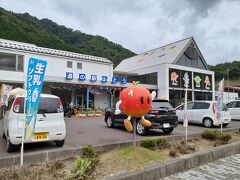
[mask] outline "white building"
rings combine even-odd
[[[111,105],[111,91],[113,86],[125,86],[121,83],[112,82],[113,72],[113,64],[109,59],[81,54],[58,50],[40,47],[33,44],[19,42],[0,39],[0,83],[10,84],[16,87],[23,87],[26,80],[28,61],[31,57],[47,61],[47,66],[43,89],[43,93],[51,93],[60,96],[63,102],[78,104],[83,108],[87,108],[93,106],[103,109]]]
[[[188,100],[213,100],[215,96],[214,87],[215,89],[215,83],[214,72],[209,70],[207,64],[198,47],[196,43],[192,37],[191,37],[161,47],[123,60],[114,70],[114,73],[118,76],[125,76],[128,82],[135,80],[139,80],[143,86],[148,85],[153,86],[149,89],[157,90],[158,94],[158,98],[162,98],[169,99],[172,104],[176,106],[182,102],[184,97],[184,89],[183,76],[186,71],[190,77],[190,85],[188,95]]]

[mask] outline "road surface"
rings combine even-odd
[[[107,128],[107,127],[103,120],[103,117],[99,117],[97,118],[66,118],[66,122],[67,134],[64,147],[78,147],[82,145],[89,144],[95,145],[108,143],[119,142],[123,141],[132,140],[133,137],[131,133],[126,132],[125,128]],[[51,142],[46,143],[25,144],[25,153],[29,152],[40,151],[51,149],[56,149],[55,143]],[[12,155],[19,154],[19,151],[12,153],[6,153],[6,140],[0,137],[0,157]],[[206,128],[202,127],[204,126],[191,125],[188,128],[188,132],[190,133],[203,132]],[[178,135],[185,134],[184,128],[181,123],[173,132],[172,135]],[[153,131],[146,137],[163,136],[162,130],[158,131]],[[240,127],[240,121],[232,121],[227,128]],[[0,136],[2,133],[2,122],[0,119]],[[137,136],[137,139],[142,139],[145,137]],[[215,129],[220,129],[218,128],[212,128]]]

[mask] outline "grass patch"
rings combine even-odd
[[[113,161],[123,163],[125,163],[128,168],[131,169],[135,169],[141,167],[146,164],[162,160],[162,158],[159,152],[153,151],[145,148],[139,147],[133,148],[135,147],[130,146],[129,147],[123,148],[112,152]]]

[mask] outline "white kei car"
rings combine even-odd
[[[240,120],[240,100],[237,100],[227,103],[227,106],[230,114],[232,118],[232,119],[236,120]]]
[[[189,123],[198,124],[203,124],[204,126],[209,128],[214,126],[215,125],[219,126],[221,124],[216,124],[214,123],[216,118],[215,111],[216,103],[213,101],[191,101],[187,103],[188,117],[188,119]],[[223,127],[226,127],[231,121],[231,117],[227,107],[224,103],[223,106]],[[181,105],[176,108],[176,114],[178,117],[179,122],[183,122],[184,118],[184,105]]]
[[[63,107],[60,98],[56,96],[52,95],[45,94],[41,94],[36,123],[34,135],[30,141],[25,141],[25,143],[31,143],[49,141],[55,141],[57,147],[61,147],[64,145],[64,141],[66,136],[66,127],[63,112]],[[5,114],[3,120],[3,138],[6,138],[7,144],[7,151],[10,152],[15,150],[17,145],[21,144],[22,140],[23,127],[25,122],[24,105],[24,99],[25,99],[23,95],[15,95],[17,96],[10,97],[7,109],[6,108]]]

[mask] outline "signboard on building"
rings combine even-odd
[[[66,72],[66,80],[73,80],[73,73],[71,72]]]

